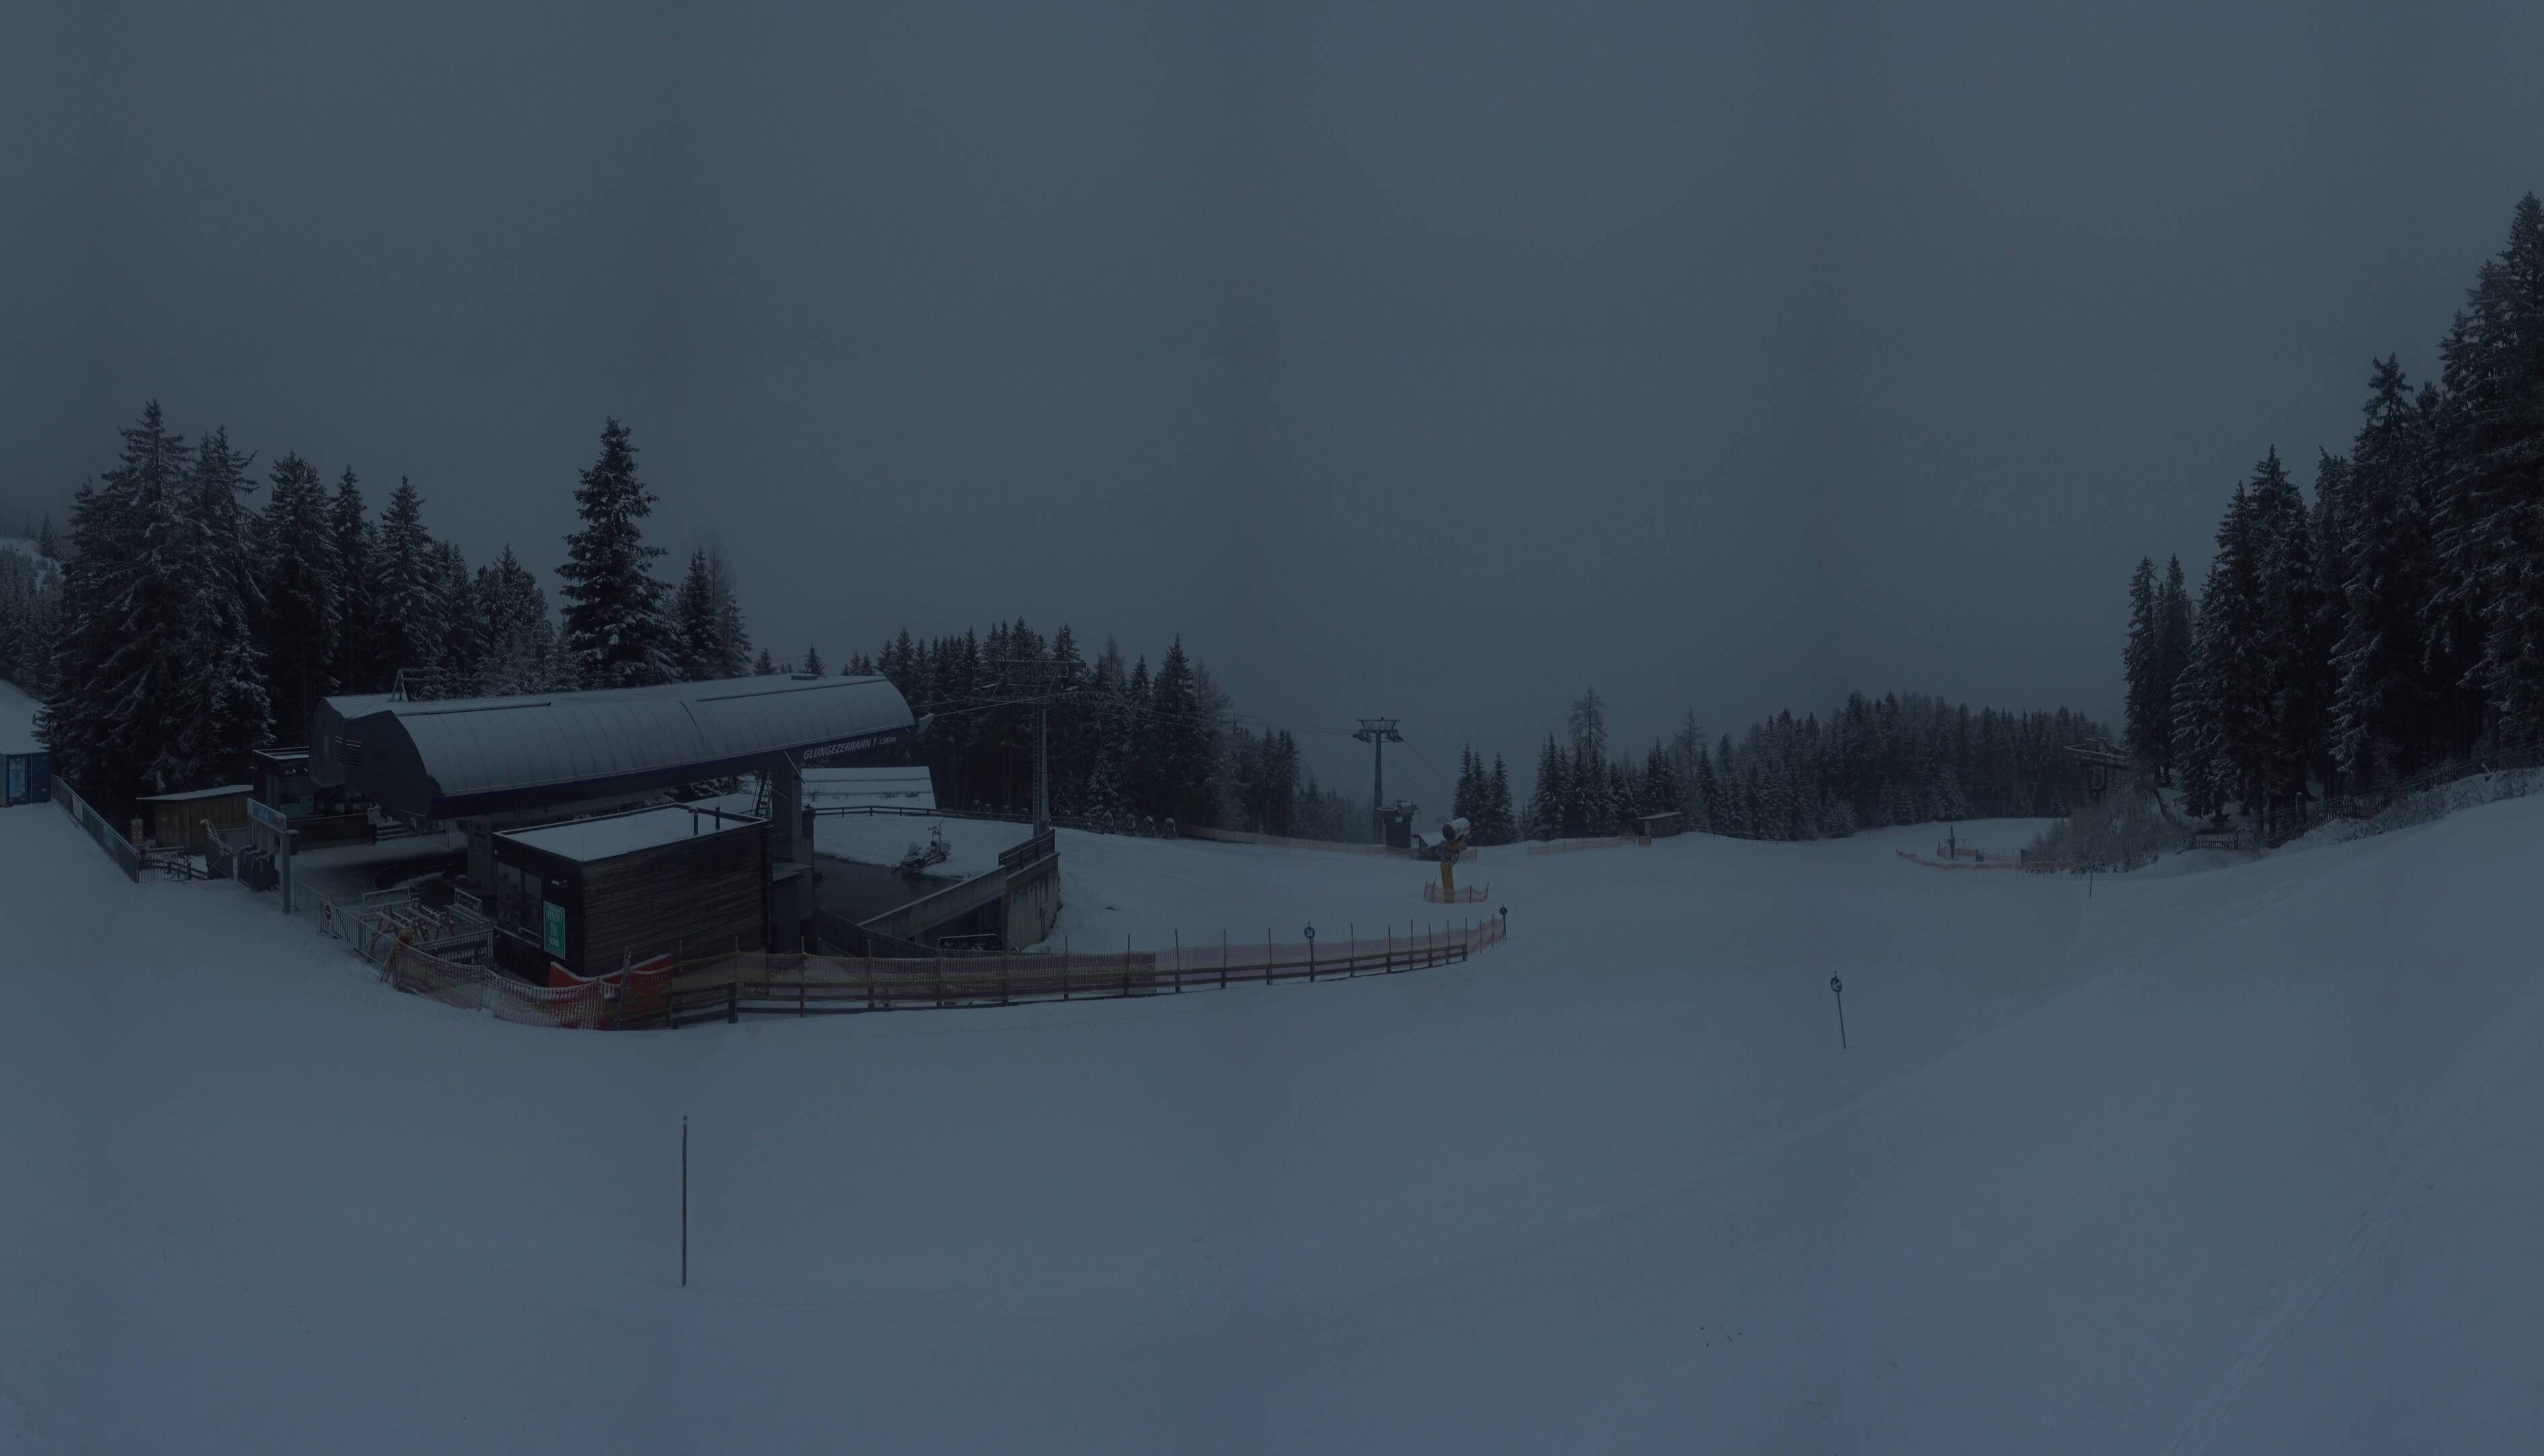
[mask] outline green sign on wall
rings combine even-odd
[[[546,952],[561,957],[566,954],[566,924],[564,907],[555,903],[543,903],[543,944]]]

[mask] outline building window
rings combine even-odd
[[[499,925],[536,941],[542,933],[541,904],[544,898],[544,882],[539,877],[513,865],[499,863],[496,869]]]

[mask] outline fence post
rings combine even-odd
[[[1229,943],[1227,930],[1223,928],[1223,959],[1220,986],[1224,990],[1228,986],[1229,957]]]
[[[1130,992],[1131,981],[1132,940],[1130,933],[1126,932],[1124,958],[1122,964],[1122,983],[1121,996],[1127,999]]]
[[[1174,994],[1180,994],[1182,983],[1180,958],[1180,936],[1178,928],[1174,933]]]
[[[1356,977],[1358,957],[1356,933],[1356,923],[1347,921],[1347,938],[1346,960],[1347,978]]]
[[[1069,939],[1064,937],[1064,958],[1062,979],[1063,998],[1066,1002],[1071,997],[1070,951]]]

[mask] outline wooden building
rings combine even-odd
[[[240,784],[142,798],[135,802],[145,840],[150,845],[181,849],[188,853],[200,853],[204,850],[203,826],[206,821],[226,835],[251,823],[246,805],[253,792],[250,785]]]
[[[1629,816],[1628,823],[1644,838],[1672,837],[1681,831],[1681,815],[1679,811],[1658,811]]]
[[[492,834],[497,965],[511,974],[545,985],[552,963],[582,977],[599,975],[662,954],[764,950],[769,943],[770,866],[766,820],[710,808],[676,804]]]

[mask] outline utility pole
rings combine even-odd
[[[1050,705],[1070,697],[1079,691],[1074,672],[1044,658],[1025,659],[988,659],[987,664],[1005,669],[995,690],[1019,695],[998,706],[1031,705],[1035,711],[1035,748],[1032,812],[1037,835],[1051,829],[1048,760],[1048,712]]]
[[[1052,828],[1050,813],[1047,746],[1049,702],[1045,700],[1036,702],[1036,750],[1033,805],[1034,828],[1037,835],[1048,831]]]
[[[1373,844],[1383,844],[1387,841],[1384,826],[1383,750],[1386,743],[1404,741],[1397,728],[1398,719],[1362,718],[1358,720],[1359,728],[1352,736],[1357,740],[1371,742],[1374,752],[1373,824]]]

